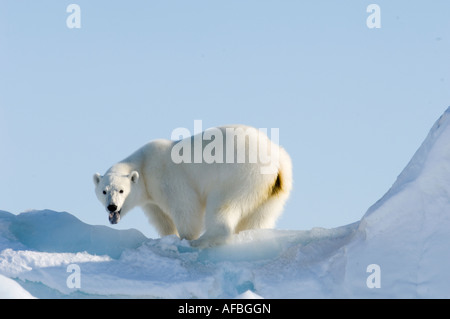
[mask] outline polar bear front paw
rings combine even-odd
[[[226,243],[226,238],[218,237],[209,237],[201,236],[201,237],[195,240],[191,240],[190,243],[191,247],[193,247],[201,249],[210,248],[216,246],[221,245]]]
[[[213,246],[207,239],[203,238],[198,238],[200,239],[192,240],[190,242],[191,247],[202,249],[208,248]]]

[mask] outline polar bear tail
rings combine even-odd
[[[292,188],[292,165],[290,157],[284,149],[280,147],[279,167],[277,176],[272,186],[271,191],[269,197],[280,196],[287,198]]]

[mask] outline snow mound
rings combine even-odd
[[[202,250],[190,247],[190,243],[175,236],[169,236],[158,239],[146,239],[141,241],[139,247],[134,247],[135,241],[128,248],[104,249],[103,254],[95,254],[101,249],[89,241],[84,241],[79,238],[86,234],[85,228],[100,232],[93,238],[100,238],[100,244],[114,242],[109,233],[103,231],[103,227],[86,225],[66,213],[60,213],[49,211],[36,212],[24,213],[17,216],[3,212],[3,220],[9,220],[9,228],[4,221],[1,243],[9,242],[11,246],[4,246],[0,252],[0,274],[13,278],[35,297],[42,298],[206,298],[255,298],[262,292],[264,296],[272,296],[270,281],[300,271],[310,265],[326,259],[334,250],[348,242],[355,232],[357,224],[350,225],[329,230],[317,228],[307,231],[257,230],[243,232],[234,236],[228,245]],[[68,265],[79,265],[80,287],[73,288],[67,281],[73,274]],[[70,230],[73,224],[78,225],[79,233]],[[41,230],[41,224],[51,225],[45,227],[46,231]],[[133,232],[119,231],[132,236]],[[56,242],[52,247],[51,238]],[[67,229],[64,233],[58,229]]]
[[[0,275],[0,298],[5,299],[34,299],[34,297],[17,283],[13,280],[4,276]]]
[[[4,230],[3,236],[3,242],[7,243],[9,241],[12,245],[38,251],[53,252],[76,252],[85,251],[91,254],[102,255],[108,255],[113,258],[118,258],[124,249],[138,247],[147,239],[143,234],[136,230],[117,230],[104,226],[94,226],[85,224],[69,213],[45,210],[43,211],[33,211],[17,215],[14,215],[0,210],[0,222],[3,221],[2,225],[0,228]],[[0,238],[0,247],[3,244]]]
[[[450,107],[436,123],[419,149],[388,192],[366,212],[359,222],[331,229],[315,228],[308,230],[252,230],[239,233],[227,245],[201,250],[190,247],[189,242],[170,235],[159,239],[148,239],[136,230],[119,231],[103,226],[86,225],[70,214],[50,211],[36,211],[14,215],[0,210],[0,297],[75,298],[339,298],[450,298],[450,289],[446,286],[450,280],[448,250],[450,237]]]
[[[450,298],[450,290],[448,283],[450,283],[448,245],[450,241],[450,107],[436,122],[425,140],[391,188],[381,199],[370,208],[362,219],[356,236],[347,253],[348,265],[345,272],[351,288],[354,284],[349,279],[356,280],[357,263],[375,263],[380,266],[382,275],[382,288],[373,290],[371,296],[382,297],[413,298]]]

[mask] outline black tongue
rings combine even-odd
[[[109,220],[111,224],[117,224],[119,222],[120,218],[120,213],[118,212],[111,212],[109,215]]]

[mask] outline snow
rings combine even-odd
[[[239,233],[226,245],[203,250],[190,247],[189,242],[173,236],[150,240],[136,230],[118,230],[103,226],[86,225],[70,213],[47,210],[26,212],[16,215],[0,210],[0,298],[278,298],[450,298],[449,248],[450,238],[450,107],[436,123],[419,149],[388,192],[364,214],[359,222],[331,229],[315,228],[308,230],[252,230]],[[72,287],[75,279],[79,279],[79,287]],[[73,270],[69,265],[78,265],[79,272]]]
[[[243,293],[237,296],[235,299],[264,299],[264,298],[258,295],[250,290],[248,290]]]
[[[0,297],[4,299],[33,299],[34,297],[17,283],[13,280],[2,275],[0,275]]]

